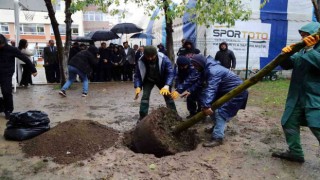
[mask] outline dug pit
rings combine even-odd
[[[164,107],[160,107],[152,112],[138,123],[135,129],[130,132],[125,134],[124,142],[130,149],[137,153],[153,154],[157,157],[161,157],[175,154],[179,152],[188,151],[194,150],[197,146],[199,142],[199,138],[195,129],[189,129],[177,134],[172,134],[172,127],[182,122],[182,118],[177,114],[177,112],[170,109]]]

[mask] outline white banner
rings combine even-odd
[[[260,23],[260,21],[250,20],[252,21],[244,22],[237,21],[234,27],[229,27],[219,25],[215,25],[210,27],[206,29],[206,33],[207,55],[215,56],[216,52],[219,51],[219,44],[224,41],[228,43],[228,48],[233,51],[235,55],[237,60],[236,69],[245,69],[246,65],[247,53],[247,44],[248,36],[250,36],[249,63],[249,69],[260,69],[260,57],[268,57],[269,46],[270,38],[271,24]],[[198,38],[200,41],[198,44],[204,48],[201,42],[201,39],[204,41],[203,35],[201,33],[201,29],[198,32]]]

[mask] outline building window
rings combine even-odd
[[[0,33],[3,34],[9,34],[9,25],[6,23],[0,23]]]
[[[20,28],[21,34],[27,34],[38,35],[42,35],[46,34],[44,32],[44,25],[36,24],[20,24]]]
[[[59,27],[60,36],[61,35],[66,35],[66,25],[64,24],[59,24],[58,28]],[[71,31],[72,35],[79,35],[79,31],[78,28],[79,30],[78,26],[72,25],[71,27]],[[51,28],[51,35],[55,35],[54,34],[52,27]]]
[[[72,35],[79,35],[79,32],[78,27],[71,27]]]
[[[84,21],[111,21],[115,19],[115,17],[111,16],[107,16],[107,15],[103,13],[98,11],[99,12],[93,11],[86,11],[85,13],[84,11],[83,17]]]

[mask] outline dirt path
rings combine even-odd
[[[52,162],[50,158],[40,157],[26,158],[22,152],[18,142],[5,141],[3,137],[0,138],[0,179],[320,179],[320,159],[316,157],[316,151],[320,146],[307,128],[302,128],[302,142],[305,153],[306,162],[302,165],[272,158],[271,151],[286,148],[279,120],[274,118],[266,118],[265,110],[257,107],[248,106],[246,110],[239,112],[237,117],[230,122],[226,131],[226,141],[224,145],[214,148],[203,148],[200,143],[195,150],[161,158],[157,158],[153,155],[133,153],[119,141],[116,145],[97,154],[91,158],[68,165],[62,165]],[[133,128],[138,118],[139,101],[133,101],[134,91],[132,83],[108,83],[104,84],[90,84],[89,97],[81,98],[81,85],[77,84],[72,90],[67,91],[68,98],[62,98],[57,94],[57,90],[54,85],[39,85],[24,89],[20,89],[14,94],[15,112],[31,110],[41,110],[49,114],[52,128],[59,123],[74,119],[92,120],[113,128],[121,132],[125,132]],[[154,88],[152,96],[150,109],[165,105],[163,98],[159,94],[157,88]],[[176,103],[179,113],[183,117],[188,116],[184,100],[179,99]],[[209,121],[196,125],[201,139],[205,140],[210,137],[202,131],[204,127],[210,125]],[[6,122],[1,114],[0,119],[0,132],[4,131]]]

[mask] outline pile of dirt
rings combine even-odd
[[[170,109],[163,107],[161,107],[151,112],[148,116],[147,116],[139,122],[135,129],[131,132],[131,136],[125,135],[127,139],[125,142],[129,148],[136,152],[141,153],[153,154],[157,157],[163,157],[161,156],[172,155],[180,152],[194,150],[199,142],[199,138],[195,129],[191,129],[184,131],[179,134],[172,134],[172,127],[180,123],[182,119],[177,113],[177,112]],[[128,143],[131,139],[132,143]]]
[[[47,132],[38,136],[34,138],[23,142],[22,147],[23,152],[26,153],[26,157],[35,156],[51,157],[53,161],[62,164],[67,164],[86,159],[90,157],[100,151],[109,148],[113,146],[118,139],[120,133],[115,130],[93,121],[89,120],[80,120],[74,119],[59,124]]]

